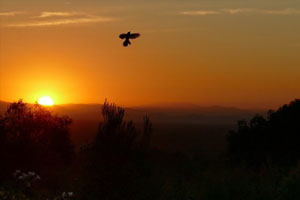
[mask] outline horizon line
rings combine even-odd
[[[215,107],[226,108],[236,109],[245,110],[268,110],[273,109],[275,108],[257,107],[251,107],[235,106],[231,105],[213,104],[207,105],[209,104],[204,104],[189,102],[158,102],[146,104],[127,105],[114,103],[113,101],[108,101],[111,103],[117,104],[115,105],[118,106],[126,108],[176,108],[181,109],[179,108],[188,109],[190,105],[191,107],[206,108],[211,108]],[[50,107],[60,106],[75,105],[103,105],[103,103],[98,103],[92,102],[90,103],[56,103],[55,102],[53,106]],[[0,100],[0,102],[7,103],[9,104],[21,100],[25,103],[30,104],[34,104],[39,103],[37,101],[33,103],[31,102],[25,101],[22,99],[11,101]],[[283,106],[281,105],[282,106],[277,106],[277,108]]]

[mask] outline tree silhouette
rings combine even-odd
[[[86,179],[85,184],[85,197],[82,198],[90,199],[89,194],[100,199],[132,199],[132,195],[138,192],[137,187],[143,179],[145,169],[145,159],[150,146],[152,127],[149,117],[144,117],[144,126],[143,131],[139,131],[131,120],[129,121],[124,120],[125,110],[105,100],[102,110],[103,120],[99,124],[98,132],[96,137],[90,148],[85,152],[88,154],[89,160],[85,163],[87,163],[86,173],[84,177]],[[90,194],[92,190],[94,194]]]
[[[117,107],[116,105],[105,100],[104,104],[102,108],[103,121],[99,123],[98,133],[97,134],[94,145],[95,150],[103,157],[112,158],[117,158],[121,160],[126,159],[134,154],[139,151],[143,150],[147,150],[149,148],[152,130],[152,125],[148,116],[144,117],[144,128],[143,132],[138,132],[132,120],[126,122],[124,119],[125,110],[121,107]]]
[[[228,137],[229,151],[230,157],[239,162],[245,161],[251,165],[258,165],[270,159],[274,163],[284,165],[288,165],[295,162],[300,159],[300,100],[296,100],[288,104],[281,107],[276,111],[269,110],[267,118],[262,117],[264,116],[257,115],[251,119],[249,123],[245,121],[238,121],[238,131],[231,131]]]
[[[31,170],[39,170],[44,167],[48,167],[52,165],[62,164],[68,162],[72,158],[74,151],[73,146],[69,137],[69,127],[72,121],[68,116],[61,117],[54,115],[47,109],[37,104],[31,105],[25,104],[21,99],[19,101],[11,104],[0,121],[0,143],[2,147],[2,157],[3,161],[2,168],[4,165],[10,174],[12,170],[18,169]]]

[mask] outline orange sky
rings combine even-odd
[[[34,0],[0,0],[0,100],[13,101],[23,98],[27,102],[36,102],[40,96],[46,95],[52,97],[56,103],[102,103],[106,97],[111,101],[128,106],[167,102],[186,102],[204,105],[219,105],[249,108],[272,108],[300,97],[300,3],[290,0],[245,1],[217,0],[155,0],[151,1],[131,0],[126,1],[116,0],[105,1],[87,0],[46,0],[42,1]],[[139,32],[143,35],[133,42],[130,47],[124,48],[118,34],[129,30]]]

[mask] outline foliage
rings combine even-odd
[[[124,118],[125,110],[122,108],[110,103],[105,100],[102,110],[103,120],[99,124],[98,132],[94,142],[92,144],[90,149],[85,152],[89,155],[89,159],[85,162],[87,163],[85,178],[85,186],[84,193],[98,198],[119,199],[130,199],[130,196],[136,193],[136,188],[139,181],[143,181],[143,177],[145,172],[145,162],[150,144],[152,129],[151,123],[148,117],[144,117],[144,127],[142,132],[138,130],[132,121],[125,121]],[[86,199],[91,199],[91,196],[87,196]]]
[[[94,143],[94,148],[96,153],[103,158],[111,158],[126,159],[131,156],[138,151],[145,150],[149,148],[151,136],[152,126],[148,116],[144,117],[144,132],[139,132],[134,125],[133,121],[125,121],[124,118],[125,111],[122,107],[117,107],[114,103],[110,104],[106,99],[102,108],[103,121],[99,123],[98,133]]]
[[[281,107],[276,111],[269,111],[267,118],[257,115],[251,119],[249,123],[245,121],[238,121],[238,131],[231,131],[228,137],[229,153],[232,159],[239,162],[246,162],[251,165],[257,166],[266,161],[269,160],[276,164],[285,165],[289,165],[297,162],[300,158],[300,100],[296,100],[287,105]]]
[[[72,199],[91,200],[104,199],[117,200],[121,199],[140,200],[185,200],[202,199],[213,200],[217,199],[230,200],[240,199],[247,200],[257,199],[268,200],[290,200],[299,199],[300,183],[300,164],[287,168],[277,164],[289,164],[299,159],[297,133],[299,133],[299,101],[297,100],[275,111],[269,112],[268,117],[256,116],[249,122],[240,120],[237,131],[232,131],[228,138],[230,158],[241,163],[229,162],[228,157],[206,158],[199,155],[193,157],[180,152],[168,153],[150,148],[152,126],[148,117],[144,117],[144,125],[140,131],[133,122],[124,120],[125,110],[105,101],[102,111],[103,119],[100,123],[97,135],[93,142],[76,155],[75,159],[70,168],[65,166],[58,168],[52,166],[53,162],[58,163],[65,160],[66,149],[51,146],[51,138],[60,138],[54,133],[64,133],[68,135],[68,129],[70,121],[67,117],[57,117],[47,110],[37,105],[31,106],[18,102],[0,119],[0,143],[6,148],[2,148],[1,167],[8,166],[13,170],[20,168],[29,172],[25,173],[18,170],[13,174],[8,170],[9,178],[4,181],[0,180],[0,199],[35,200],[57,200]],[[49,183],[49,178],[52,174],[42,174],[42,179],[33,170],[43,167],[45,163],[53,169],[59,171],[59,175],[54,177],[54,183]],[[60,180],[62,176],[70,176],[65,183]],[[27,156],[26,160],[18,159],[16,155]],[[13,155],[15,160],[7,160],[8,155]],[[33,146],[33,150],[28,150],[27,142]],[[41,135],[45,135],[49,144],[44,141]],[[19,148],[12,152],[12,145]],[[48,149],[49,153],[44,153],[44,148]],[[60,187],[48,187],[52,184]],[[41,148],[40,142],[46,146]],[[31,160],[27,154],[35,158]],[[16,146],[24,144],[23,148]],[[256,169],[248,166],[258,166]],[[36,168],[29,169],[30,165]],[[45,156],[47,163],[41,155]],[[67,190],[75,192],[62,192]]]
[[[25,104],[21,99],[19,101],[11,104],[0,121],[0,135],[1,151],[3,163],[0,167],[2,174],[11,174],[15,169],[32,170],[38,171],[44,168],[65,163],[71,160],[74,153],[73,146],[69,137],[69,126],[72,122],[70,118],[66,117],[60,117],[52,114],[48,109],[37,104],[30,106],[32,105]]]

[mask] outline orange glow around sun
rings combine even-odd
[[[47,106],[53,106],[54,105],[54,101],[49,97],[48,96],[44,96],[40,98],[39,98],[38,102],[40,105]]]

